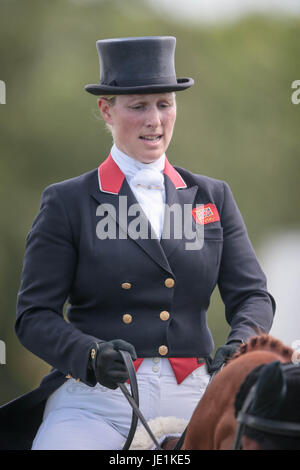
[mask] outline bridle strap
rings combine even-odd
[[[128,371],[131,390],[131,395],[129,392],[125,384],[123,383],[118,384],[125,397],[131,406],[132,408],[132,419],[130,428],[128,436],[122,450],[128,450],[131,444],[134,437],[139,419],[151,438],[155,445],[157,450],[162,450],[159,444],[151,430],[147,422],[141,412],[139,408],[139,400],[138,387],[136,375],[133,363],[130,355],[127,351],[119,350],[121,354],[126,366]]]
[[[266,419],[244,413],[240,413],[237,420],[239,422],[246,426],[268,433],[279,435],[288,436],[292,436],[296,437],[300,436],[300,425],[294,422],[288,422],[276,420]]]
[[[187,429],[187,427],[186,427],[178,440],[175,445],[172,450],[180,450],[183,444],[185,437]]]

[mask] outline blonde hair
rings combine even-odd
[[[118,95],[100,95],[99,94],[98,99],[101,98],[106,100],[110,102],[110,104],[114,104],[116,100],[116,96]]]
[[[98,99],[100,98],[104,99],[109,102],[109,103],[112,107],[115,103],[116,99],[116,95],[98,95]],[[105,122],[105,126],[106,128],[112,136],[112,126],[109,124]]]

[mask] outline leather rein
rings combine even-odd
[[[135,371],[133,363],[130,355],[127,351],[119,350],[121,354],[126,366],[128,371],[130,384],[131,394],[124,383],[119,383],[118,385],[125,397],[128,401],[132,408],[132,417],[130,429],[125,443],[122,450],[128,450],[131,444],[134,437],[139,419],[151,438],[155,445],[157,450],[163,450],[160,446],[139,408],[139,396],[137,380]]]

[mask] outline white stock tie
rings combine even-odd
[[[164,188],[164,180],[163,175],[159,172],[152,169],[143,169],[138,171],[132,179],[131,182],[134,186],[138,187],[142,187],[147,189],[158,190],[163,190]]]
[[[130,182],[130,186],[143,210],[151,224],[151,225],[156,235],[160,240],[162,231],[164,216],[164,196],[163,192],[164,188],[164,178],[162,172],[149,168],[138,170]]]

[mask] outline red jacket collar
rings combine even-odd
[[[98,171],[99,189],[103,192],[114,194],[118,194],[120,190],[124,180],[125,176],[115,162],[110,153],[106,160],[99,166]],[[165,165],[163,173],[167,175],[173,183],[176,189],[186,188],[187,186],[183,179],[176,169],[171,165],[166,156],[165,161]]]

